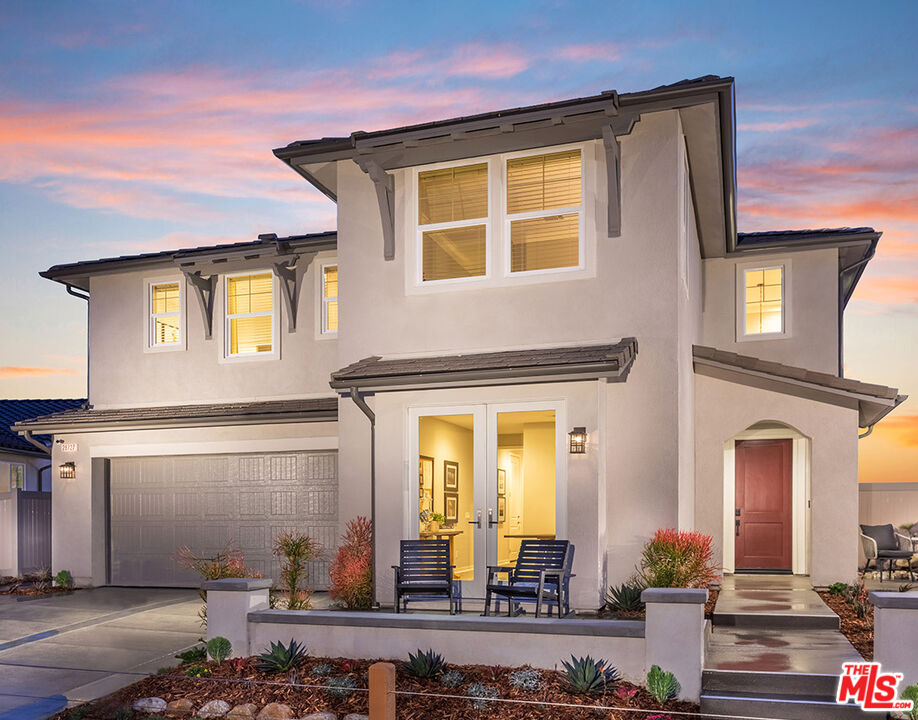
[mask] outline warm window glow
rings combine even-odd
[[[11,490],[24,488],[24,465],[20,464],[10,464],[10,488]]]
[[[172,283],[151,284],[150,306],[151,310],[151,344],[154,346],[173,345],[181,342],[180,305],[180,287],[178,282]]]
[[[486,275],[486,222],[488,214],[488,167],[486,163],[421,172],[418,176],[418,224],[422,231],[422,281],[430,281]]]
[[[579,266],[580,218],[582,187],[581,154],[580,149],[563,152],[509,159],[507,163],[507,210],[510,228],[510,271],[517,272]]]
[[[273,278],[270,272],[251,275],[228,277],[226,283],[226,290],[228,338],[228,354],[233,355],[245,355],[273,351]]]
[[[328,265],[323,268],[323,332],[336,332],[338,328],[338,269],[336,265]]]
[[[783,267],[762,269],[746,270],[744,274],[745,280],[745,334],[755,334],[780,333],[784,331],[783,311]]]

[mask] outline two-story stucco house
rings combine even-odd
[[[736,231],[733,79],[707,77],[641,92],[603,94],[414,126],[292,143],[274,154],[337,204],[338,232],[54,266],[43,275],[89,294],[91,409],[71,411],[16,426],[65,440],[72,453],[54,449],[54,566],[69,568],[82,582],[165,585],[192,582],[169,558],[180,544],[211,551],[232,537],[258,568],[270,573],[270,539],[283,526],[303,528],[331,547],[344,523],[359,514],[376,518],[377,598],[391,604],[391,566],[398,561],[398,540],[431,533],[424,510],[444,515],[438,534],[449,538],[465,598],[482,597],[486,565],[512,561],[523,537],[564,537],[576,545],[572,604],[596,608],[605,585],[627,579],[647,538],[659,527],[695,528],[713,536],[725,572],[766,569],[808,575],[816,586],[853,576],[857,560],[857,448],[859,428],[869,428],[904,399],[895,390],[842,378],[842,313],[880,237],[872,228],[742,234]],[[56,469],[68,462],[75,477],[63,480]]]

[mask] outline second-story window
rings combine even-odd
[[[24,489],[25,466],[22,464],[10,464],[10,490],[20,489]]]
[[[744,326],[746,335],[782,334],[785,330],[784,305],[784,266],[769,267],[748,269],[743,270],[744,290]]]
[[[150,283],[150,346],[153,348],[175,346],[181,344],[181,296],[180,283],[176,282]]]
[[[483,276],[487,274],[488,186],[488,163],[468,165],[420,172],[418,176],[418,230],[421,237],[421,279],[426,282]]]
[[[553,153],[511,158],[506,161],[506,205],[509,245],[509,271],[513,273],[572,267],[580,265],[580,243],[582,219],[582,165],[580,148]]]
[[[226,281],[226,351],[228,356],[242,356],[273,352],[274,347],[274,304],[273,275],[269,272],[251,274],[227,276]]]
[[[322,333],[336,333],[338,329],[338,265],[324,265],[322,269]]]

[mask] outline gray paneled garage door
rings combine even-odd
[[[282,529],[302,530],[321,542],[331,557],[337,542],[338,524],[337,453],[333,451],[224,455],[123,458],[111,459],[111,583],[118,585],[169,586],[198,586],[198,577],[175,564],[173,555],[180,546],[188,546],[199,554],[214,554],[231,541],[244,551],[247,565],[267,576],[277,578],[278,564],[272,553],[272,540]],[[328,556],[312,564],[308,582],[317,590],[328,586]]]

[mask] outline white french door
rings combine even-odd
[[[463,599],[484,598],[488,565],[513,564],[521,541],[526,538],[566,537],[566,409],[564,401],[413,408],[409,410],[409,478],[403,538],[434,537],[449,539],[455,576],[462,581]]]

